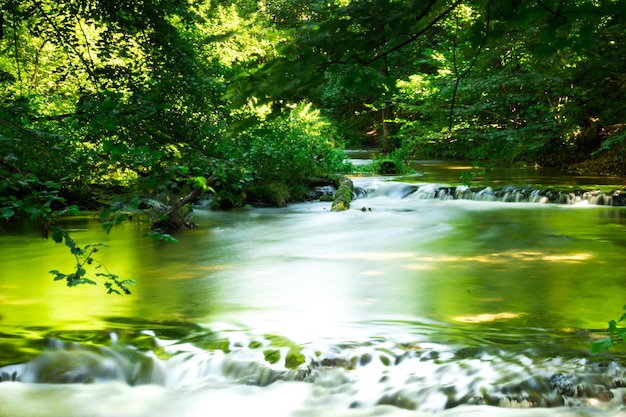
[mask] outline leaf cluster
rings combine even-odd
[[[96,285],[95,278],[100,278],[105,280],[104,284],[108,294],[132,294],[128,286],[136,284],[134,280],[126,279],[122,279],[118,276],[109,272],[104,268],[102,273],[103,264],[97,262],[94,256],[99,250],[99,248],[105,246],[103,243],[89,244],[81,248],[76,243],[70,236],[66,230],[59,226],[52,227],[52,240],[57,243],[65,242],[65,244],[69,249],[76,261],[75,269],[69,273],[64,273],[57,270],[51,270],[48,272],[54,276],[54,281],[65,280],[68,287],[73,287],[84,284]],[[97,271],[93,277],[88,274],[88,268],[95,264],[93,268]]]
[[[618,323],[626,321],[626,312],[617,320],[610,320],[608,323],[608,336],[597,340],[592,343],[591,348],[591,352],[595,354],[605,351],[610,349],[621,342],[626,342],[626,328],[618,327]],[[626,304],[623,309],[626,310]]]

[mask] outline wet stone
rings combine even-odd
[[[440,355],[440,353],[436,351],[433,350],[428,352],[421,357],[421,360],[424,361],[436,360],[439,359]]]
[[[314,362],[312,365],[317,367],[338,368],[352,369],[354,366],[353,361],[349,361],[343,358],[325,358],[318,362]]]
[[[405,360],[414,358],[414,354],[411,352],[404,352],[404,353],[395,357],[395,364],[397,365],[404,361]]]
[[[486,404],[485,399],[483,396],[471,396],[466,399],[465,404],[472,405],[484,405]]]
[[[480,357],[483,352],[484,354],[484,349],[477,347],[467,347],[460,349],[455,353],[455,357],[458,359],[469,359],[476,358]]]
[[[550,382],[552,389],[556,390],[559,394],[569,396],[574,396],[577,394],[578,386],[578,382],[577,378],[571,375],[559,373],[554,375],[550,378]]]
[[[392,405],[401,408],[411,410],[417,409],[417,405],[415,401],[402,392],[396,392],[398,393],[388,394],[382,397],[377,403],[377,405]]]
[[[0,372],[0,382],[9,381],[18,381],[18,371],[8,372],[2,371],[4,372]]]
[[[372,362],[373,358],[371,354],[367,353],[366,353],[362,355],[361,356],[359,362],[361,366],[364,366]]]
[[[579,388],[579,395],[584,398],[594,398],[604,402],[609,401],[613,398],[613,393],[607,388],[602,385],[596,384],[592,385],[586,385]]]
[[[540,396],[544,393],[549,393],[552,391],[553,387],[550,379],[540,376],[533,376],[519,383],[512,384],[508,384],[502,387],[501,392],[506,394],[519,395],[533,395]]]

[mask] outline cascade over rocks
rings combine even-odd
[[[197,350],[208,339],[215,340],[216,332],[196,333],[184,343],[175,343],[168,346],[155,335],[153,346],[159,346],[160,353],[133,345],[117,344],[117,336],[111,336],[111,346],[95,346],[49,339],[49,348],[29,362],[0,367],[0,384],[26,383],[47,386],[70,384],[67,389],[72,390],[79,384],[97,385],[117,382],[126,386],[160,386],[179,394],[183,390],[197,393],[232,387],[286,387],[280,382],[307,384],[320,400],[327,401],[331,396],[351,408],[364,409],[384,405],[430,413],[463,406],[492,406],[504,408],[582,407],[590,402],[607,404],[623,395],[626,371],[620,363],[593,362],[587,358],[562,358],[540,359],[529,355],[532,350],[511,351],[495,347],[463,347],[459,349],[434,345],[426,347],[414,341],[397,341],[381,339],[316,346],[299,346],[278,335],[259,336],[231,335],[212,348]],[[295,350],[302,359],[297,363],[290,363],[289,358]],[[136,339],[143,346],[146,340]]]
[[[598,189],[586,189],[580,188],[570,189],[548,188],[536,188],[532,186],[519,187],[513,186],[493,187],[485,186],[481,187],[455,186],[432,184],[413,185],[400,182],[379,182],[354,187],[354,195],[356,199],[369,198],[384,195],[393,198],[402,199],[406,198],[425,199],[455,200],[497,201],[504,202],[554,204],[573,204],[585,202],[593,205],[616,206],[626,206],[626,189],[618,189],[606,192]]]

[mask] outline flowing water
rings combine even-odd
[[[625,416],[626,356],[622,347],[593,356],[588,349],[595,338],[603,337],[608,320],[620,317],[625,303],[626,208],[598,204],[597,194],[582,197],[575,193],[556,205],[543,198],[526,199],[532,184],[572,186],[605,183],[623,186],[623,180],[557,176],[534,170],[507,170],[483,179],[492,189],[471,190],[459,185],[460,170],[470,168],[448,163],[421,163],[416,175],[395,182],[390,178],[354,178],[356,199],[348,212],[330,212],[330,203],[307,202],[279,209],[250,208],[221,213],[197,208],[193,216],[200,228],[179,233],[177,244],[149,240],[140,221],[127,222],[105,235],[93,215],[68,219],[65,225],[79,244],[107,243],[97,256],[110,272],[138,281],[131,296],[107,296],[103,285],[68,288],[52,279],[51,268],[69,272],[74,263],[66,246],[42,239],[35,225],[3,226],[0,232],[0,381],[0,416],[104,416],[108,417],[201,416],[452,416]],[[496,192],[503,185],[509,186],[508,198]]]

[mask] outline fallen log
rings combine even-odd
[[[337,179],[337,188],[331,209],[331,211],[344,211],[349,209],[353,194],[353,183],[347,176],[342,176]]]
[[[185,206],[190,203],[196,201],[201,194],[206,191],[207,187],[212,181],[214,177],[212,175],[206,182],[206,183],[195,188],[188,194],[171,205],[164,213],[159,216],[159,220],[152,223],[151,229],[166,232],[183,229],[197,228],[197,225],[186,220],[186,216],[189,212],[182,212]]]

